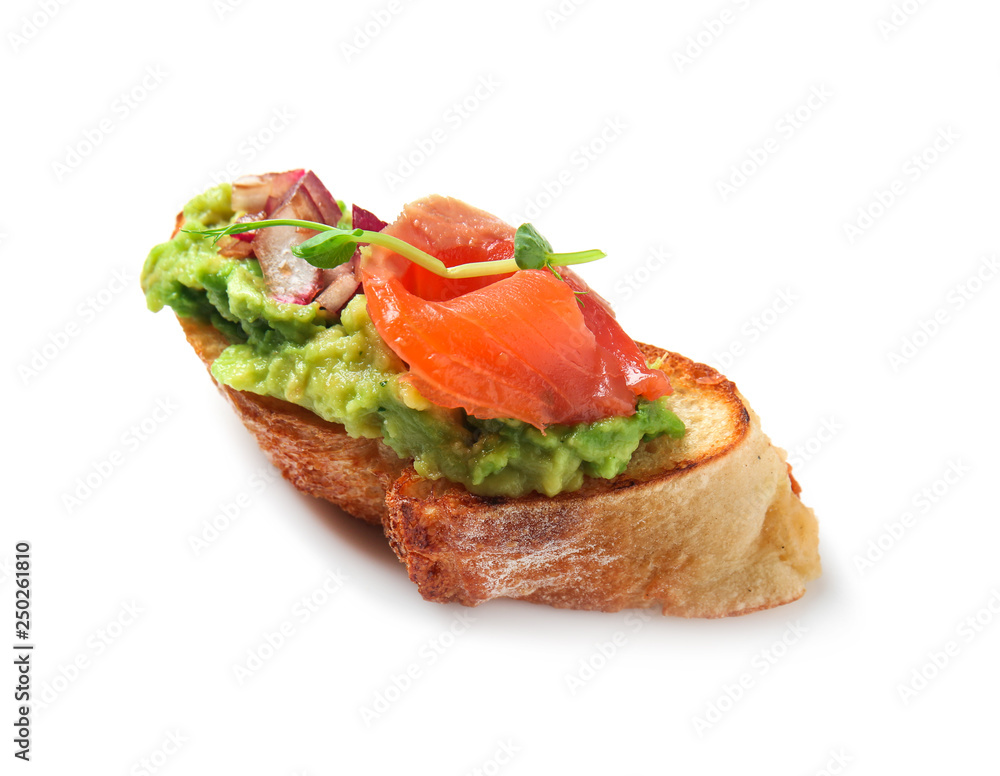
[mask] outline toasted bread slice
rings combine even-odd
[[[382,524],[394,550],[425,599],[473,606],[492,598],[509,597],[560,607],[612,611],[636,607],[659,607],[663,613],[691,617],[720,617],[746,613],[794,601],[804,593],[806,581],[819,576],[818,527],[812,511],[801,503],[783,452],[772,445],[734,385],[711,368],[657,348],[642,346],[646,356],[660,358],[675,390],[670,406],[688,428],[681,441],[663,437],[642,444],[625,472],[614,480],[588,479],[580,490],[550,498],[535,494],[513,499],[474,496],[458,483],[425,480],[379,440],[351,438],[343,428],[291,403],[219,386],[274,465],[299,490],[327,500],[365,521]],[[187,339],[208,367],[229,342],[207,322],[181,317]]]

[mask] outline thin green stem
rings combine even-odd
[[[441,261],[435,257],[408,243],[395,237],[380,232],[362,231],[362,234],[356,237],[356,242],[374,244],[389,249],[420,266],[442,277],[449,277],[449,268]]]
[[[333,231],[341,232],[343,240],[359,244],[374,244],[388,249],[439,276],[450,279],[462,279],[518,272],[519,267],[515,259],[468,263],[449,268],[440,260],[424,251],[400,239],[384,233],[365,230],[347,230],[317,222],[295,219],[271,219],[258,221],[235,223],[228,226],[193,233],[207,236],[214,235],[216,243],[222,236],[252,231],[262,228],[281,226],[289,226],[313,230],[318,232]],[[607,255],[598,249],[571,253],[546,253],[546,265],[550,267],[584,263],[603,258]]]
[[[567,253],[553,253],[547,254],[548,263],[552,266],[565,266],[586,263],[605,258],[607,254],[602,251],[595,249],[591,250]]]
[[[338,229],[336,227],[317,222],[294,219],[274,219],[270,220],[247,222],[232,225],[228,228],[239,227],[239,232],[251,231],[262,227],[285,226],[293,226],[318,231],[329,231]]]
[[[259,228],[279,226],[291,226],[319,231],[328,231],[336,228],[320,223],[295,219],[272,219],[259,221],[233,223],[226,227],[197,231],[181,229],[182,232],[206,236],[214,236],[216,243],[223,236],[254,231]]]
[[[443,262],[418,248],[392,236],[379,232],[364,231],[356,238],[358,242],[375,244],[393,251],[437,275],[449,279],[461,279],[511,273],[518,271],[518,267],[514,259],[494,261],[465,263],[454,267],[447,267]]]
[[[446,269],[446,273],[441,276],[453,279],[480,277],[489,275],[515,273],[519,268],[513,258],[504,260],[466,263]]]

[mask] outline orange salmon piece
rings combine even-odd
[[[590,292],[583,280],[567,271],[560,280],[547,270],[523,270],[511,274],[454,280],[442,278],[381,247],[373,246],[359,267],[370,316],[380,335],[410,369],[405,378],[428,400],[443,407],[460,408],[479,418],[514,418],[543,429],[550,424],[573,424],[635,413],[636,395],[652,399],[672,391],[664,373],[649,369],[635,343],[623,331],[605,301],[595,294],[583,293],[578,301],[575,291]],[[448,266],[471,262],[512,258],[514,229],[498,218],[454,199],[434,196],[407,205],[398,220],[382,230],[439,258]]]

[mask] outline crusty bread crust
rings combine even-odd
[[[783,452],[772,445],[734,385],[711,368],[657,348],[642,346],[647,357],[660,357],[674,387],[671,406],[689,428],[682,440],[657,439],[642,445],[624,474],[612,480],[588,479],[580,490],[550,498],[534,494],[515,499],[478,497],[452,482],[425,480],[380,440],[350,438],[342,427],[288,402],[218,386],[271,461],[297,489],[327,500],[369,523],[381,523],[394,550],[425,599],[474,606],[492,598],[509,597],[566,608],[612,611],[637,607],[659,607],[664,613],[689,617],[720,617],[747,613],[797,600],[820,571],[817,520],[794,491]],[[207,367],[228,344],[224,336],[207,322],[180,318],[187,338]]]
[[[294,404],[270,397],[234,390],[216,382],[217,387],[232,406],[274,466],[300,491],[331,502],[353,515],[372,524],[382,524],[387,516],[385,492],[408,465],[380,440],[351,438],[341,425],[328,422],[311,412]],[[208,368],[229,343],[224,335],[208,323],[192,318],[178,317],[187,339]]]

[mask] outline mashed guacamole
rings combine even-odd
[[[448,478],[481,495],[516,497],[535,490],[549,496],[581,487],[584,476],[611,478],[623,472],[640,441],[665,434],[679,438],[685,431],[682,423],[667,407],[665,397],[652,402],[640,398],[635,415],[570,426],[550,426],[545,434],[523,421],[473,418],[463,411],[435,407],[399,378],[407,369],[376,332],[367,314],[364,295],[358,295],[332,321],[318,305],[279,304],[268,297],[257,261],[222,258],[209,239],[182,232],[173,239],[152,249],[141,277],[149,308],[155,312],[168,305],[179,315],[206,318],[232,342],[213,364],[212,373],[219,382],[238,390],[281,398],[307,408],[328,421],[342,424],[352,437],[380,438],[402,458],[412,458],[417,472],[425,478]],[[221,185],[193,199],[185,208],[186,229],[198,230],[227,224],[233,217],[229,185]]]

